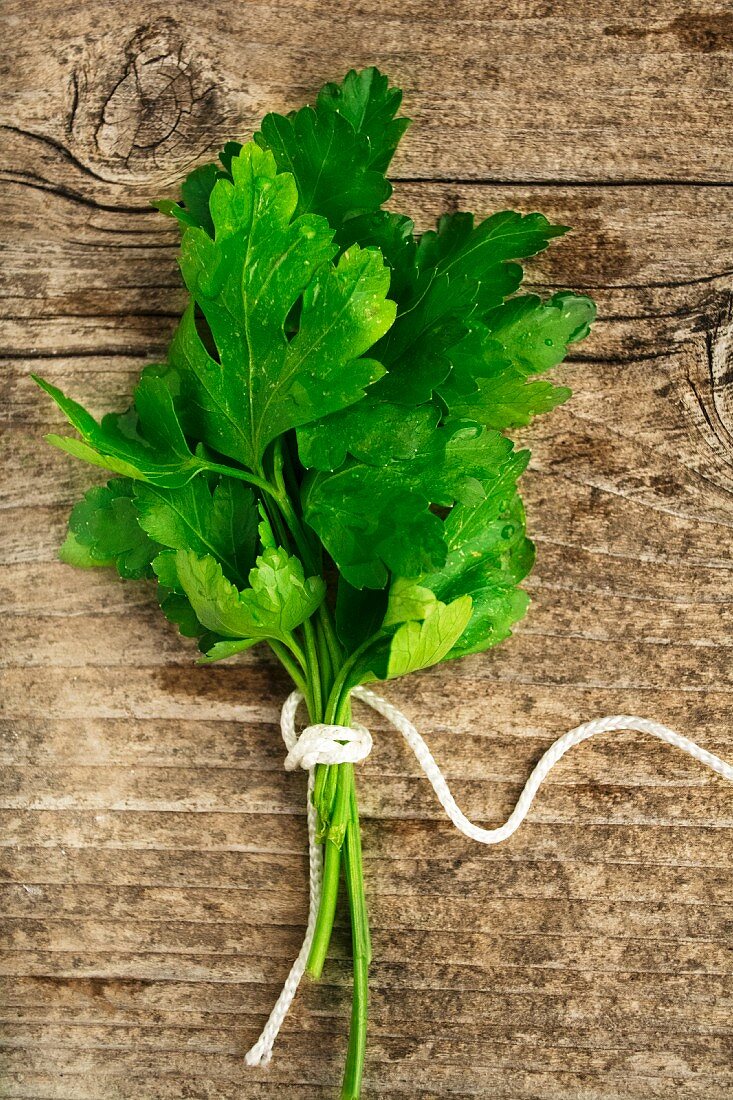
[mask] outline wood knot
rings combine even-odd
[[[213,131],[221,121],[218,99],[217,83],[199,56],[190,58],[182,30],[174,20],[166,17],[138,28],[122,47],[103,41],[96,42],[95,53],[73,77],[72,106],[69,127],[76,141],[82,143],[85,157],[96,162],[101,175],[148,180],[178,171],[210,147]]]

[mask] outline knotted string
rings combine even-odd
[[[351,694],[388,720],[409,745],[447,815],[456,828],[468,838],[484,844],[496,844],[510,837],[523,821],[540,786],[552,768],[570,748],[599,733],[621,730],[633,730],[651,735],[685,752],[733,783],[733,766],[691,740],[660,724],[637,716],[612,715],[582,724],[558,738],[542,756],[530,775],[512,813],[502,826],[491,829],[481,828],[470,821],[459,808],[440,769],[426,743],[413,724],[394,706],[370,690],[359,686]],[[306,727],[298,737],[295,731],[295,715],[304,695],[296,691],[289,696],[282,708],[281,731],[288,753],[284,766],[290,771],[299,765],[308,771],[307,811],[310,873],[310,899],[308,921],[303,945],[259,1039],[244,1057],[248,1065],[266,1065],[271,1059],[273,1045],[303,975],[313,939],[322,886],[322,853],[316,838],[317,817],[312,797],[316,764],[356,763],[366,758],[373,746],[369,731],[355,723],[353,727],[320,724]]]

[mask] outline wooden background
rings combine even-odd
[[[525,433],[535,457],[523,484],[538,555],[529,617],[503,649],[392,685],[388,694],[421,727],[469,815],[488,824],[504,819],[532,763],[559,732],[600,713],[636,712],[668,723],[732,760],[733,293],[733,9],[728,2],[397,0],[187,3],[6,0],[2,7],[3,458],[2,573],[3,1096],[39,1100],[320,1100],[335,1096],[344,1054],[351,964],[343,919],[323,984],[302,989],[269,1069],[247,1070],[241,1056],[259,1031],[301,941],[307,904],[303,776],[284,774],[276,719],[287,682],[260,653],[211,670],[192,667],[192,649],[164,622],[147,587],[66,568],[54,559],[70,506],[94,475],[41,442],[57,416],[27,377],[33,368],[100,411],[122,407],[141,364],[162,354],[183,301],[176,265],[176,228],[147,206],[228,138],[248,136],[265,110],[293,108],[349,67],[377,63],[402,85],[413,126],[395,163],[395,207],[415,214],[422,229],[444,208],[540,210],[577,230],[530,266],[536,287],[588,289],[601,308],[594,335],[558,374],[576,390],[572,404]],[[360,774],[369,899],[375,933],[366,1100],[468,1096],[499,1100],[721,1099],[733,1095],[732,986],[733,796],[722,781],[672,750],[627,733],[579,748],[557,769],[518,836],[497,849],[482,849],[454,833],[397,737],[375,720],[378,747]]]

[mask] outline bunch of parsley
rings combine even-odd
[[[99,421],[50,383],[39,379],[80,437],[48,437],[60,449],[117,475],[105,485],[91,489],[73,510],[61,558],[79,567],[114,566],[123,578],[156,580],[160,608],[185,636],[197,638],[203,661],[218,661],[265,641],[306,697],[311,722],[350,723],[350,690],[368,681],[388,679],[499,644],[526,610],[528,598],[519,585],[534,562],[516,482],[529,461],[503,433],[566,400],[570,392],[542,378],[588,330],[595,308],[588,298],[563,292],[548,299],[517,293],[523,272],[516,260],[534,255],[567,230],[539,215],[502,211],[478,223],[467,212],[445,215],[434,230],[417,236],[410,218],[382,209],[392,190],[384,175],[409,120],[396,117],[402,95],[374,68],[321,88],[315,104],[284,116],[269,113],[249,145],[227,144],[218,162],[195,169],[182,184],[182,201],[155,204],[182,224],[180,266],[190,297],[165,361],[143,369],[128,410]],[[365,1043],[369,944],[353,765],[318,766],[314,795],[324,852],[324,889],[308,971],[320,976],[329,943],[343,867],[352,920],[355,982],[351,1030],[342,1097],[359,1097]]]

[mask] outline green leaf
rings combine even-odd
[[[259,516],[258,531],[259,539],[263,549],[277,549],[277,544],[271,524],[266,511],[261,501],[258,505],[258,512]]]
[[[399,142],[409,125],[409,119],[395,117],[402,101],[402,91],[389,85],[389,79],[374,66],[357,72],[351,69],[341,84],[329,83],[322,87],[317,98],[317,111],[334,110],[350,122],[354,130],[366,137],[369,147],[369,166],[381,172],[386,172]]]
[[[379,248],[390,270],[390,297],[397,302],[403,302],[412,291],[417,275],[416,265],[417,243],[414,234],[414,223],[406,216],[383,210],[370,213],[351,218],[337,228],[336,241],[343,250],[357,243],[362,247]]]
[[[165,550],[158,554],[151,564],[154,573],[159,580],[157,594],[159,605],[167,619],[178,627],[183,636],[193,638],[202,638],[207,635],[207,628],[199,621],[191,604],[184,592],[177,573],[175,551]]]
[[[349,682],[354,685],[375,679],[389,679],[428,667],[448,658],[471,620],[472,598],[465,594],[447,604],[439,600],[434,593],[422,584],[407,578],[395,578],[391,585],[384,618],[380,628],[374,632],[374,641],[367,646],[351,672]]]
[[[176,594],[183,595],[184,591],[178,575],[176,564],[176,552],[169,550],[160,552],[152,562],[152,567],[161,587]]]
[[[298,213],[314,213],[326,216],[334,229],[358,212],[376,210],[393,192],[384,176],[399,141],[410,123],[406,118],[395,118],[403,95],[374,67],[358,72],[350,71],[341,84],[327,84],[320,90],[315,105],[285,116],[274,114],[267,115],[254,139],[263,148],[270,148],[275,155],[279,169],[293,173],[300,193]],[[242,151],[241,142],[227,142],[219,157],[219,164],[209,164],[194,169],[181,186],[181,203],[165,199],[151,204],[163,213],[177,218],[183,225],[201,227],[213,238],[214,228],[209,206],[211,194],[218,179],[232,179],[232,162]]]
[[[562,361],[570,345],[586,337],[595,314],[595,304],[587,297],[563,293],[544,302],[533,294],[512,299],[486,316],[484,326],[474,331],[453,351],[453,372],[437,391],[453,415],[473,419],[496,428],[526,425],[534,415],[548,411],[569,397],[571,390],[544,382],[527,382],[532,376],[547,371]]]
[[[407,482],[399,465],[381,468],[353,462],[328,475],[318,475],[307,483],[304,492],[304,513],[306,521],[316,532],[341,573],[351,585],[357,588],[382,588],[387,583],[390,570],[400,575],[417,575],[441,564],[446,554],[441,520],[431,512],[429,494]]]
[[[115,566],[120,576],[129,580],[152,576],[151,562],[160,548],[140,527],[132,498],[134,489],[131,480],[119,478],[111,480],[107,485],[91,488],[73,509],[69,521],[69,533],[58,554],[63,562],[82,567]]]
[[[410,579],[397,576],[390,587],[387,606],[382,625],[388,627],[406,622],[423,621],[436,601],[434,593],[427,588]]]
[[[110,567],[116,564],[114,558],[96,558],[90,548],[81,543],[75,534],[69,529],[64,542],[58,552],[59,559],[65,563],[79,568]]]
[[[562,292],[543,302],[537,295],[526,295],[515,298],[485,316],[484,321],[493,338],[501,343],[517,368],[527,375],[544,372],[554,367],[562,361],[566,354],[568,346],[586,338],[596,314],[595,302],[585,296]]]
[[[336,112],[318,112],[310,107],[305,107],[289,116],[270,114],[265,116],[255,140],[273,152],[279,169],[293,173],[298,186],[300,212],[318,212],[327,218],[330,224],[336,226],[351,216],[379,208],[390,196],[392,190],[381,171],[370,167],[371,151],[367,139],[356,132],[346,119]]]
[[[451,367],[451,349],[458,344],[469,330],[468,322],[474,310],[478,284],[465,278],[449,279],[447,275],[436,275],[416,283],[411,297],[400,308],[395,324],[374,350],[388,371],[371,393],[381,400],[409,405],[430,401],[434,392],[449,374]],[[514,287],[508,280],[503,286],[509,294]]]
[[[334,228],[356,215],[377,210],[391,195],[392,189],[383,174],[409,121],[394,118],[401,101],[401,91],[388,87],[388,80],[374,68],[349,73],[341,85],[327,84],[319,94],[315,108],[307,106],[286,116],[271,114],[265,115],[255,141],[273,151],[279,170],[293,173],[299,193],[298,213],[315,213],[325,216]]]
[[[553,224],[543,215],[538,213],[522,214],[516,211],[506,210],[495,213],[475,226],[473,214],[461,212],[442,216],[439,220],[437,230],[425,232],[421,237],[417,255],[417,267],[422,272],[434,271],[438,275],[447,273],[452,279],[463,277],[478,280],[481,287],[478,302],[481,311],[499,304],[504,294],[497,289],[497,278],[501,279],[499,264],[535,255],[544,250],[552,239],[564,235],[569,227]]]
[[[134,408],[121,415],[108,413],[99,424],[81,405],[64,395],[61,390],[37,376],[33,376],[38,385],[50,395],[82,438],[78,440],[53,434],[46,437],[49,442],[75,457],[118,474],[170,488],[185,485],[204,465],[189,449],[174,406],[173,393],[174,378],[162,376],[155,367],[148,367],[142,374],[134,395]]]
[[[435,599],[425,605],[423,621],[408,621],[399,627],[390,642],[385,678],[395,678],[433,665],[445,659],[464,631],[471,617],[472,603],[470,595],[463,595],[447,605]]]
[[[294,218],[298,195],[291,175],[276,172],[272,155],[250,144],[232,162],[233,184],[223,179],[215,184],[210,203],[217,236],[213,242],[202,229],[189,228],[183,236],[181,266],[187,284],[208,325],[219,358],[211,356],[198,332],[193,304],[188,308],[171,347],[170,361],[181,375],[188,430],[211,448],[258,471],[267,445],[278,435],[359,400],[367,386],[384,372],[376,361],[359,357],[387,330],[394,317],[395,305],[385,299],[390,275],[375,250],[348,249],[335,266],[328,262],[334,253],[331,230],[323,219],[310,215]],[[284,327],[296,304],[301,305],[297,331],[289,341]]]
[[[152,205],[162,213],[175,217],[185,226],[198,226],[204,229],[210,236],[214,236],[214,227],[209,208],[210,195],[216,182],[223,174],[216,164],[206,164],[193,170],[181,185],[182,205],[168,200],[155,201]]]
[[[244,583],[255,560],[258,532],[258,513],[251,490],[233,479],[221,477],[212,491],[205,478],[198,478],[180,489],[166,490],[138,483],[135,489],[135,503],[141,527],[162,546],[174,549],[190,549],[199,554],[210,554],[219,560],[227,577],[234,582]]]
[[[207,664],[228,658],[238,653],[246,650],[250,648],[261,639],[256,638],[248,638],[250,639],[227,640],[222,640],[215,643],[209,648],[207,648],[205,654],[197,660],[197,664]]]
[[[348,454],[370,465],[386,465],[393,461],[403,461],[413,459],[427,446],[438,423],[439,413],[435,406],[425,405],[413,409],[387,402],[379,402],[368,396],[355,405],[298,430],[298,454],[304,466],[324,471],[332,471],[342,466]]]
[[[441,600],[450,600],[469,593],[473,602],[471,618],[463,634],[450,653],[453,657],[481,651],[497,644],[510,635],[512,625],[525,614],[529,602],[526,594],[516,586],[530,571],[534,558],[534,546],[526,536],[522,502],[516,491],[516,481],[526,465],[529,456],[527,451],[513,454],[505,464],[492,484],[484,483],[485,497],[480,503],[471,505],[457,504],[446,520],[445,527],[448,555],[440,570],[421,576],[420,583],[435,592]]]
[[[317,610],[325,594],[325,583],[318,576],[305,579],[301,562],[280,549],[263,551],[249,577],[250,587],[241,592],[224,577],[220,564],[210,555],[200,557],[192,551],[179,550],[174,557],[178,583],[190,602],[198,619],[207,629],[224,638],[276,639],[288,643],[291,633]],[[162,565],[162,583],[171,565],[170,561],[165,561]],[[158,572],[159,558],[152,564]]]
[[[181,593],[170,590],[159,584],[158,589],[158,600],[160,608],[167,619],[175,625],[177,625],[182,636],[192,638],[201,637],[205,632],[205,628],[198,620],[189,600]]]
[[[389,372],[371,392],[383,399],[413,405],[430,399],[434,390],[448,377],[453,363],[453,351],[476,323],[517,289],[523,275],[519,264],[506,262],[535,254],[548,246],[549,240],[566,232],[565,227],[553,225],[542,215],[502,211],[474,226],[473,215],[460,212],[440,218],[437,230],[424,233],[415,251],[410,247],[407,226],[372,222],[370,230],[388,243],[393,266],[392,295],[399,305],[395,323],[373,351]]]
[[[350,438],[369,437],[372,422],[379,418],[379,407],[420,406],[432,400],[436,391],[445,400],[456,398],[450,406],[451,415],[481,420],[464,398],[480,389],[473,374],[475,358],[482,362],[483,348],[478,332],[486,334],[482,321],[518,288],[522,274],[520,265],[506,261],[531,255],[545,248],[551,239],[565,232],[565,227],[552,225],[541,215],[503,211],[474,226],[473,215],[458,213],[440,218],[437,231],[424,234],[417,246],[409,219],[382,211],[346,222],[339,232],[339,243],[357,242],[381,248],[391,272],[390,295],[399,306],[394,324],[372,350],[388,373],[369,389],[368,400],[316,423],[300,436],[302,461],[320,468],[335,458],[320,455],[308,445],[318,432],[326,441],[343,434]],[[530,393],[538,412],[563,400],[567,392],[541,382]],[[501,427],[496,417],[481,422]],[[542,340],[552,338],[550,332],[542,334]]]
[[[304,482],[303,503],[305,520],[317,533],[345,579],[356,588],[382,588],[390,575],[416,577],[440,567],[448,554],[442,521],[430,505],[451,506],[456,500],[479,501],[484,498],[483,480],[493,482],[511,451],[511,443],[496,432],[459,423],[435,429],[426,440],[424,448],[409,461],[386,462],[383,466],[350,461],[331,473],[314,473]]]

